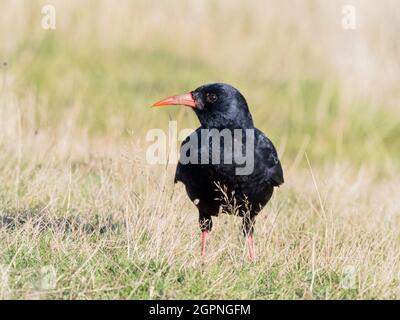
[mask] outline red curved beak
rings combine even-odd
[[[194,108],[196,107],[196,103],[191,92],[179,95],[171,96],[154,103],[152,106],[154,107],[158,106],[171,105],[184,105],[189,106]]]

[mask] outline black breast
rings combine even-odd
[[[217,215],[221,205],[226,204],[227,197],[231,202],[235,201],[236,206],[243,209],[235,212],[242,216],[244,210],[250,210],[252,215],[257,214],[272,196],[273,188],[283,183],[283,172],[275,148],[269,139],[258,129],[254,129],[254,167],[250,174],[242,175],[237,175],[237,169],[244,166],[237,164],[233,158],[232,164],[224,162],[224,140],[221,138],[221,146],[213,145],[209,139],[202,139],[200,127],[181,144],[181,159],[177,167],[175,178],[175,182],[180,181],[184,183],[189,197],[192,201],[199,200],[198,205],[199,210],[203,211],[207,214],[212,215]],[[201,159],[201,151],[208,147],[210,163],[212,156],[219,152],[214,148],[219,147],[220,163],[216,163],[204,164],[200,163]],[[198,163],[187,163],[181,160],[190,157],[192,161],[196,159]],[[243,148],[245,148],[245,134],[243,134]]]

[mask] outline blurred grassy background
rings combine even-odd
[[[400,294],[400,207],[398,186],[400,162],[400,36],[400,5],[394,0],[325,1],[321,0],[245,1],[236,0],[170,1],[119,0],[51,1],[57,11],[57,30],[44,30],[41,26],[41,8],[47,1],[0,0],[0,59],[2,63],[0,96],[0,298],[290,298],[398,298]],[[186,92],[204,83],[227,82],[239,88],[247,99],[256,123],[274,142],[282,159],[286,181],[257,220],[256,233],[257,263],[250,265],[245,258],[245,245],[239,231],[240,220],[224,216],[215,219],[215,230],[210,237],[210,255],[206,264],[198,258],[199,236],[196,209],[188,200],[182,184],[173,186],[174,167],[150,166],[144,159],[146,131],[157,127],[167,129],[169,119],[177,119],[179,128],[197,128],[198,121],[190,108],[174,107],[156,110],[149,108],[151,103],[168,95]],[[341,26],[342,6],[352,3],[356,9],[357,29],[346,31]],[[42,266],[53,266],[57,277],[54,287],[43,285]],[[344,270],[349,266],[354,269],[354,286],[343,285]],[[105,233],[87,233],[87,223],[105,227]],[[304,159],[306,151],[313,171]],[[59,227],[63,222],[70,226],[65,230]]]
[[[181,127],[196,127],[197,120],[190,110],[179,107],[156,111],[147,108],[153,101],[165,95],[188,91],[204,83],[220,81],[230,83],[239,88],[247,98],[258,126],[274,140],[285,158],[292,160],[306,149],[314,163],[343,160],[356,164],[369,163],[389,169],[400,157],[400,137],[399,114],[400,42],[397,32],[399,25],[399,8],[395,1],[385,0],[378,6],[372,1],[335,2],[329,4],[322,1],[251,1],[245,4],[240,1],[119,1],[117,5],[112,1],[53,1],[57,11],[57,30],[43,30],[40,25],[42,1],[19,2],[2,0],[1,30],[0,58],[8,63],[6,81],[14,80],[13,88],[22,101],[27,94],[35,97],[35,124],[38,128],[59,126],[69,112],[76,114],[78,127],[87,129],[91,134],[121,136],[133,128],[138,135],[153,127],[165,127],[169,116],[179,119]],[[341,26],[342,6],[351,3],[357,7],[357,29],[345,31]]]

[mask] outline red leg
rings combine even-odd
[[[250,260],[253,261],[255,260],[254,248],[253,241],[253,236],[251,235],[247,237],[248,251]]]
[[[208,231],[206,230],[202,232],[202,240],[201,255],[203,258],[206,254],[206,240],[208,235]]]

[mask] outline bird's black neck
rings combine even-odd
[[[254,129],[254,124],[250,112],[238,112],[233,116],[229,114],[221,113],[216,114],[204,113],[197,113],[202,128],[207,129],[216,129],[220,130],[225,129]]]

